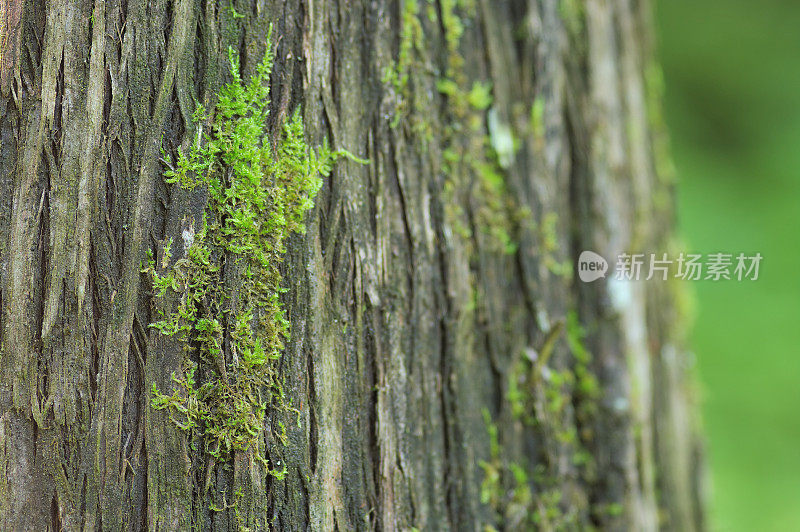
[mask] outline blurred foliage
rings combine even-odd
[[[771,531],[800,530],[800,300],[800,70],[800,2],[772,0],[757,2],[741,0],[660,0],[656,10],[661,57],[666,83],[666,118],[671,131],[673,154],[680,178],[679,223],[689,250],[700,252],[760,252],[764,257],[757,282],[692,282],[697,301],[697,312],[692,340],[702,382],[704,419],[709,445],[712,485],[711,525],[714,530]]]

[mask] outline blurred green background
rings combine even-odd
[[[713,488],[710,512],[712,530],[777,531],[800,530],[800,235],[800,3],[795,0],[659,0],[656,11],[661,58],[666,85],[666,114],[672,141],[672,152],[679,176],[679,224],[689,252],[760,252],[763,257],[758,281],[692,282],[697,304],[692,346],[698,361]]]

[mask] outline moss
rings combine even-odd
[[[441,23],[444,30],[445,42],[448,53],[452,56],[449,61],[448,68],[448,76],[454,76],[456,70],[460,70],[463,66],[463,60],[458,53],[461,38],[464,28],[460,18],[456,13],[456,8],[459,7],[456,0],[443,0],[440,2],[441,12]]]
[[[229,13],[234,20],[246,18],[244,17],[246,16],[238,12],[235,8],[233,1],[230,1],[227,7],[225,8]]]
[[[498,439],[498,431],[496,426],[492,421],[488,410],[484,409],[483,414],[490,440],[490,459],[480,461],[479,465],[485,474],[481,486],[481,502],[489,506],[495,514],[495,518],[502,528],[508,527],[515,528],[527,519],[528,509],[531,505],[533,500],[531,483],[526,468],[518,463],[509,461],[503,455]],[[496,530],[489,526],[487,530]]]
[[[597,516],[606,516],[615,517],[620,516],[624,512],[624,508],[622,504],[618,503],[608,503],[606,504],[598,504],[594,505],[592,509],[594,514]]]
[[[176,426],[199,437],[212,464],[228,461],[235,452],[256,448],[255,456],[267,467],[261,443],[267,413],[274,408],[291,409],[284,401],[282,385],[274,363],[281,355],[290,328],[279,296],[284,292],[279,266],[286,251],[286,240],[292,234],[305,232],[304,217],[336,159],[348,153],[331,151],[325,143],[316,151],[306,144],[299,108],[283,125],[282,135],[273,146],[268,140],[266,120],[269,112],[269,82],[274,52],[270,47],[248,83],[241,80],[238,57],[229,49],[231,82],[220,91],[213,121],[199,105],[193,116],[198,126],[197,139],[187,154],[178,150],[174,165],[171,156],[164,156],[166,182],[190,190],[200,187],[207,192],[208,200],[200,229],[194,234],[184,232],[184,252],[171,266],[174,243],[168,240],[160,264],[156,264],[151,252],[145,271],[151,276],[155,298],[164,298],[169,292],[178,302],[176,311],[164,314],[151,326],[182,341],[186,354],[184,371],[172,375],[172,392],[160,391],[153,382],[151,406],[168,412]],[[286,470],[269,471],[279,478]]]
[[[585,8],[583,0],[559,0],[559,13],[564,23],[565,27],[570,34],[574,36],[582,33],[585,26]]]
[[[506,186],[505,171],[510,167],[517,144],[508,125],[499,120],[497,111],[493,107],[492,86],[490,82],[477,80],[470,83],[464,70],[464,59],[459,50],[464,27],[459,11],[469,16],[476,9],[472,3],[447,0],[441,3],[440,20],[444,33],[444,43],[447,54],[445,76],[437,81],[437,90],[446,97],[449,122],[444,129],[443,142],[443,168],[447,176],[445,191],[452,200],[447,202],[449,217],[457,233],[467,237],[475,236],[463,220],[468,216],[458,205],[470,205],[474,228],[487,237],[490,250],[512,255],[517,249],[514,224],[518,209]]]
[[[594,457],[584,447],[592,440],[591,428],[600,391],[599,385],[591,370],[591,355],[584,345],[586,332],[579,322],[577,313],[571,311],[563,318],[553,323],[537,350],[531,349],[517,358],[509,372],[506,398],[513,418],[540,435],[545,457],[550,457],[567,455],[586,481],[594,481],[596,467]],[[573,527],[580,512],[572,507],[582,502],[578,500],[562,500],[561,489],[564,482],[554,464],[540,463],[531,469],[506,460],[498,442],[497,429],[488,414],[484,412],[490,439],[490,459],[480,464],[485,473],[482,488],[482,500],[494,509],[501,524],[509,524],[519,513],[515,505],[525,503],[526,524],[528,528],[561,529]],[[559,341],[565,341],[571,354],[568,366],[556,369],[550,361]],[[526,488],[534,487],[529,496],[523,496]]]
[[[558,216],[555,212],[549,212],[543,216],[541,224],[540,237],[542,244],[542,252],[544,264],[550,272],[557,276],[567,279],[571,279],[573,272],[572,262],[568,259],[561,261],[557,260],[556,255],[560,249],[557,232]]]
[[[549,474],[542,464],[531,469],[525,465],[506,459],[499,444],[497,428],[488,412],[485,408],[483,413],[490,439],[490,459],[478,463],[485,473],[481,486],[481,502],[492,509],[495,521],[501,529],[519,530],[526,529],[562,530],[575,529],[576,525],[575,519],[577,514],[566,515],[563,510],[563,496],[558,484],[560,480]],[[483,530],[497,530],[494,526],[488,525]]]
[[[490,82],[483,82],[477,81],[474,82],[470,91],[467,96],[467,99],[472,108],[478,111],[486,110],[492,104],[492,93],[491,95],[492,85]]]
[[[530,121],[532,133],[536,142],[541,143],[544,141],[545,133],[544,113],[545,109],[545,104],[543,96],[539,96],[534,99],[535,100],[531,106],[530,117]]]
[[[571,311],[567,314],[566,327],[566,339],[574,360],[574,372],[576,380],[575,399],[575,407],[577,420],[582,427],[581,440],[586,444],[594,438],[591,429],[592,422],[598,411],[598,399],[600,398],[601,390],[599,382],[591,369],[592,357],[584,344],[586,332],[580,323],[576,311]],[[594,464],[586,463],[588,469]]]
[[[677,174],[671,154],[669,134],[664,115],[663,101],[664,95],[664,83],[663,72],[659,63],[651,58],[647,63],[644,73],[646,101],[646,108],[653,153],[656,175],[660,182],[668,185],[675,184]],[[669,193],[669,187],[659,187],[656,192],[655,202],[659,208],[663,209],[670,204],[671,197]]]
[[[561,490],[555,487],[548,487],[537,494],[537,502],[531,514],[531,521],[536,528],[546,530],[565,530],[574,529],[575,523],[570,523],[564,513],[561,507],[562,504],[563,494]],[[544,481],[550,483],[553,481]]]
[[[417,97],[417,93],[413,85],[412,73],[419,63],[419,59],[425,52],[424,33],[418,0],[404,0],[402,6],[400,34],[400,41],[397,61],[385,69],[382,80],[392,88],[395,94],[395,104],[394,115],[390,124],[392,128],[398,127],[404,118],[412,117],[411,124],[412,130],[428,141],[432,138],[433,133],[429,123],[424,118],[423,99]]]
[[[514,232],[515,202],[506,189],[504,173],[513,158],[516,142],[507,125],[497,121],[494,130],[487,123],[487,110],[491,115],[492,89],[491,83],[478,80],[470,83],[465,74],[464,60],[459,50],[465,26],[460,15],[475,16],[476,4],[470,0],[442,0],[437,11],[429,1],[425,10],[427,20],[422,20],[419,0],[404,0],[401,5],[400,43],[397,60],[383,72],[383,80],[395,97],[394,110],[390,125],[393,129],[405,123],[420,142],[419,150],[426,152],[433,137],[433,126],[428,118],[432,112],[430,98],[420,96],[427,94],[431,66],[424,61],[434,43],[427,42],[426,27],[433,28],[437,22],[443,33],[441,42],[445,52],[445,65],[441,70],[443,74],[434,84],[437,91],[446,98],[448,118],[441,133],[442,143],[442,167],[447,176],[445,184],[447,214],[455,232],[467,240],[475,236],[471,226],[489,237],[488,241],[493,250],[511,254],[516,251]],[[471,221],[463,205],[472,206]]]

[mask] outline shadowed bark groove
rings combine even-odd
[[[649,3],[641,0],[305,0],[204,0],[0,0],[0,332],[0,527],[4,530],[238,530],[244,527],[298,530],[456,530],[581,529],[692,530],[704,527],[700,486],[701,455],[677,289],[672,283],[582,283],[572,276],[576,256],[586,248],[611,258],[623,252],[671,251],[672,180],[664,171]],[[191,117],[199,102],[212,114],[221,86],[229,81],[228,48],[238,51],[245,80],[264,56],[270,23],[276,50],[269,118],[272,146],[294,110],[301,105],[308,144],[347,150],[370,162],[338,161],[306,219],[309,232],[291,238],[283,266],[283,303],[292,328],[282,359],[275,361],[294,411],[267,410],[263,439],[271,468],[286,475],[269,474],[250,450],[236,451],[229,463],[213,463],[162,410],[151,409],[151,388],[173,390],[172,373],[184,369],[182,345],[148,325],[180,304],[176,297],[155,298],[141,269],[147,249],[160,261],[164,245],[203,219],[207,193],[164,183],[162,154],[188,150],[198,133]],[[234,295],[238,272],[231,268],[224,282]]]

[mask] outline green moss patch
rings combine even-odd
[[[274,56],[271,47],[248,82],[241,80],[237,55],[229,50],[231,81],[221,90],[212,120],[200,105],[193,116],[198,126],[197,140],[187,154],[179,150],[175,161],[165,154],[165,181],[188,190],[203,187],[209,195],[200,230],[195,235],[184,234],[184,254],[171,265],[174,244],[168,242],[159,265],[151,254],[145,270],[151,277],[156,299],[170,294],[177,298],[177,310],[164,314],[150,326],[181,340],[185,350],[185,369],[179,374],[173,374],[174,389],[162,392],[153,383],[151,407],[166,411],[177,426],[199,437],[208,456],[217,463],[229,460],[234,452],[256,448],[256,455],[266,464],[261,444],[266,416],[272,407],[288,409],[274,361],[280,357],[290,330],[280,298],[283,288],[279,266],[286,251],[286,240],[292,233],[305,233],[304,217],[336,159],[349,153],[330,150],[326,144],[315,150],[307,146],[299,109],[283,125],[281,137],[271,144],[266,123],[269,112],[269,81]]]

